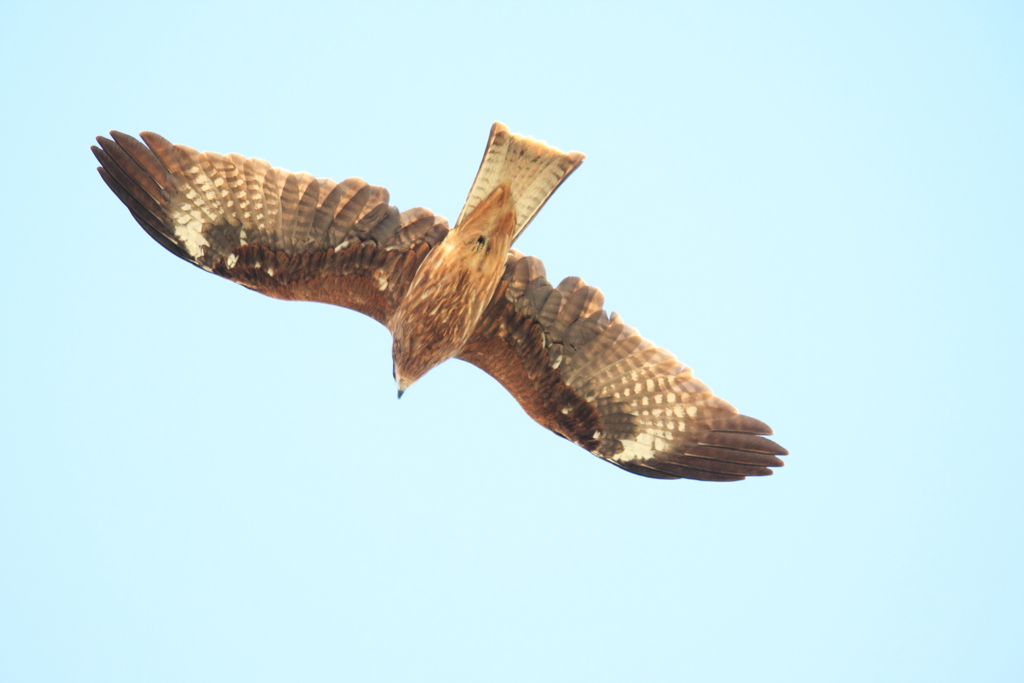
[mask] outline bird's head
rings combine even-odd
[[[413,384],[435,366],[451,357],[452,353],[438,340],[425,339],[421,336],[410,336],[396,335],[393,344],[393,375],[396,382],[399,398]]]

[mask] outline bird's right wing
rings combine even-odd
[[[725,481],[772,473],[771,468],[785,464],[777,457],[788,451],[764,436],[773,431],[761,421],[740,414],[730,404],[716,396],[669,352],[654,345],[615,315],[604,312],[602,292],[573,276],[554,287],[547,281],[541,260],[512,251],[508,256],[505,273],[480,323],[459,357],[483,369],[500,382],[535,421],[606,460],[633,473],[656,478],[684,478]]]
[[[388,203],[388,191],[352,177],[340,183],[272,167],[264,160],[204,152],[173,144],[153,133],[140,134],[146,144],[126,134],[111,132],[112,139],[98,137],[99,147],[91,147],[100,164],[99,174],[143,228],[157,243],[194,265],[274,298],[325,302],[357,310],[385,324],[404,295],[422,259],[449,232],[445,220],[420,207],[401,213]]]

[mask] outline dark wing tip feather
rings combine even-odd
[[[749,416],[736,414],[723,417],[708,418],[702,422],[709,429],[717,431],[738,432],[761,435],[771,435],[774,433],[771,427],[765,423]]]
[[[713,431],[708,431],[697,436],[698,444],[716,446],[742,451],[770,454],[784,454],[785,450],[773,441],[757,435],[737,432]]]
[[[770,475],[773,471],[762,468],[757,471],[748,471],[740,474],[696,467],[689,467],[664,461],[643,463],[610,461],[622,469],[638,475],[650,478],[673,480],[683,478],[704,481],[724,482],[741,481],[747,476]]]
[[[127,208],[136,221],[150,237],[177,257],[194,264],[193,260],[181,246],[165,234],[166,228],[163,218],[153,210],[152,203],[138,185],[125,178],[124,172],[105,151],[94,146],[92,151],[102,165],[96,169],[105,183]]]
[[[765,467],[783,467],[785,463],[776,456],[781,454],[716,447],[703,444],[685,446],[682,456],[690,459],[697,458],[706,459],[707,461],[734,462]]]

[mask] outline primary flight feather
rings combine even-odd
[[[603,294],[574,276],[554,287],[547,281],[541,260],[518,253],[511,245],[561,183],[584,161],[582,153],[565,153],[531,138],[515,135],[496,122],[465,205],[453,229],[424,207],[401,212],[388,204],[389,192],[353,177],[340,183],[275,168],[263,160],[204,152],[173,144],[153,133],[141,133],[142,141],[116,131],[93,147],[103,179],[151,237],[179,258],[251,289],[279,299],[318,301],[358,310],[384,324],[392,334],[394,370],[399,395],[432,368],[452,357],[468,361],[497,379],[536,422],[619,467],[649,477],[727,481],[771,473],[787,450],[763,436],[773,433],[765,423],[741,414],[717,396],[670,353],[657,347],[603,308]]]

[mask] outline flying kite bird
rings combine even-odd
[[[765,423],[743,415],[717,396],[670,353],[645,340],[616,314],[603,311],[603,294],[574,276],[552,287],[540,260],[510,248],[558,186],[583,162],[584,154],[563,152],[494,123],[478,173],[454,228],[424,207],[400,212],[390,204],[388,191],[352,177],[340,183],[275,168],[263,160],[198,151],[144,131],[142,141],[116,131],[93,147],[101,176],[145,231],[167,250],[198,267],[273,298],[324,302],[353,309],[382,322],[393,335],[393,368],[399,396],[430,369],[453,357],[472,363],[500,382],[537,423],[621,468],[647,477],[727,481],[771,473],[788,451],[762,436],[773,433]]]

